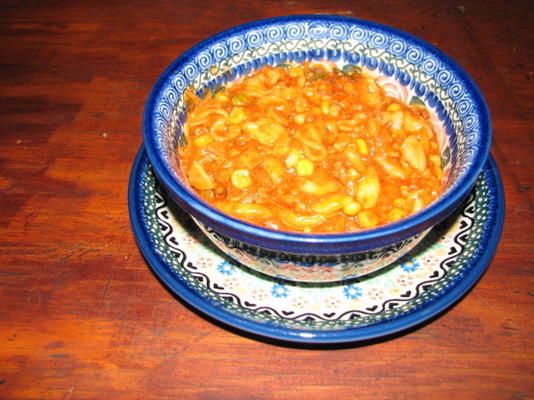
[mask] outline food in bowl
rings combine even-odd
[[[358,231],[397,221],[420,210],[435,200],[441,191],[443,175],[439,145],[426,108],[419,103],[408,105],[388,95],[371,75],[357,66],[349,65],[341,70],[332,62],[306,62],[263,67],[200,98],[192,93],[188,97],[188,110],[184,127],[185,143],[179,150],[180,165],[190,184],[202,199],[230,215],[267,228],[308,233],[326,233]]]
[[[399,259],[420,243],[430,229],[459,207],[470,192],[487,159],[491,142],[491,122],[485,101],[474,83],[461,67],[440,51],[422,40],[390,27],[353,18],[319,15],[305,15],[267,19],[235,27],[202,41],[177,58],[162,74],[155,84],[147,101],[143,122],[144,142],[148,157],[159,182],[171,198],[189,214],[212,242],[228,255],[254,270],[274,277],[303,282],[321,283],[356,278],[379,270]],[[419,103],[426,105],[436,137],[442,162],[443,184],[440,195],[426,207],[397,221],[367,229],[334,233],[298,232],[270,228],[236,218],[206,202],[189,183],[178,150],[184,140],[189,88],[199,93],[213,91],[263,67],[306,62],[334,63],[340,69],[355,65],[370,73],[389,95],[408,105]]]

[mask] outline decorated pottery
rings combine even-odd
[[[486,104],[475,84],[457,64],[434,47],[419,39],[390,27],[352,18],[332,16],[292,16],[263,20],[236,27],[207,39],[178,57],[158,79],[148,99],[144,116],[143,131],[147,156],[158,179],[171,200],[179,205],[198,222],[203,231],[223,252],[261,273],[290,280],[310,282],[324,282],[350,279],[374,272],[397,260],[416,246],[433,227],[460,206],[470,192],[486,161],[491,140],[491,126]],[[374,75],[389,94],[405,102],[425,105],[430,113],[433,125],[438,136],[446,179],[445,191],[438,200],[418,213],[394,223],[369,230],[338,234],[304,234],[276,231],[246,223],[226,215],[202,201],[187,184],[181,171],[177,151],[182,139],[184,122],[187,118],[183,92],[192,87],[199,95],[208,89],[212,90],[266,64],[275,65],[306,60],[328,60],[336,63],[338,67],[359,66]]]

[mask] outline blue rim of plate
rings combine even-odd
[[[316,330],[285,326],[268,321],[254,320],[232,312],[224,303],[217,304],[203,295],[174,272],[173,268],[155,247],[153,238],[143,213],[143,193],[141,189],[141,181],[146,170],[151,167],[144,146],[140,146],[131,171],[128,194],[128,201],[131,224],[138,245],[145,259],[156,275],[166,286],[169,290],[195,309],[222,323],[239,330],[266,338],[296,343],[311,344],[334,344],[366,341],[396,334],[421,324],[446,310],[462,298],[476,283],[487,268],[495,252],[502,230],[504,218],[504,194],[501,178],[494,160],[490,155],[483,170],[494,210],[487,216],[479,246],[483,247],[467,261],[462,272],[457,279],[424,302],[404,313],[369,325],[350,327],[346,329],[326,329]]]

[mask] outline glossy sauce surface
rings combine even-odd
[[[332,233],[356,231],[370,228],[396,221],[420,210],[438,197],[442,188],[443,175],[438,143],[429,121],[428,111],[421,105],[408,105],[388,96],[370,75],[355,66],[346,66],[342,71],[328,63],[306,63],[298,65],[266,66],[202,98],[188,94],[189,107],[185,129],[186,144],[179,149],[180,163],[190,184],[204,200],[226,213],[248,222],[275,229],[301,232]]]

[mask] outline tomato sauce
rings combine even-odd
[[[421,105],[408,105],[388,96],[371,76],[357,67],[350,66],[342,71],[329,63],[308,63],[276,66],[266,66],[202,98],[188,94],[188,110],[184,133],[186,144],[179,149],[181,165],[190,185],[202,199],[228,214],[251,223],[278,230],[320,233],[348,232],[371,228],[396,221],[420,210],[436,199],[441,194],[443,177],[439,147],[425,107]]]

